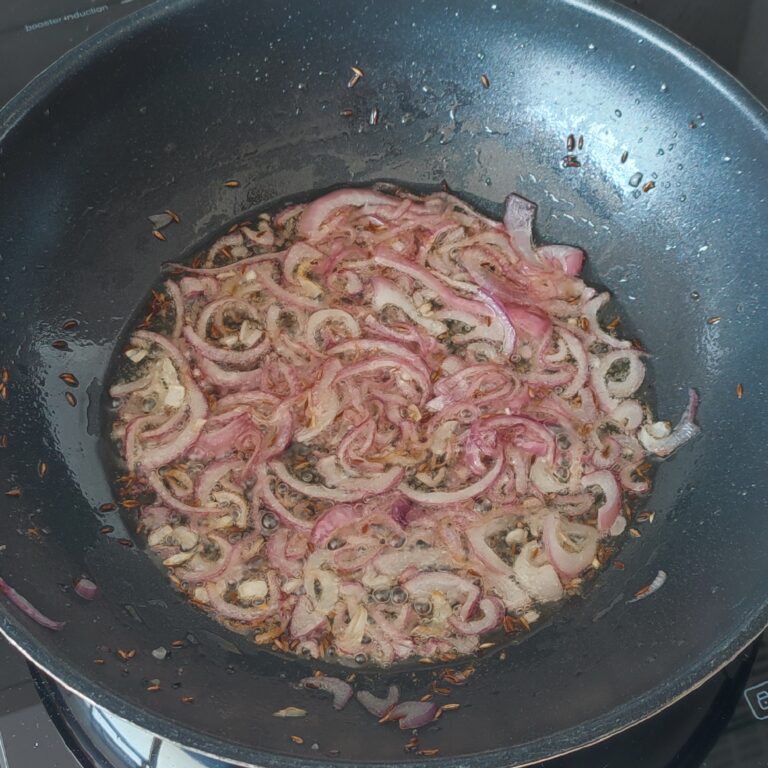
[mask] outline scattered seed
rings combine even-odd
[[[134,499],[126,499],[121,502],[121,506],[127,509],[132,509],[137,508],[140,504],[138,500]]]
[[[93,660],[95,664],[100,665],[101,665],[105,664],[105,660],[101,658],[97,658]]]
[[[127,661],[135,657],[136,653],[135,649],[126,650],[118,648],[116,653],[121,660]]]
[[[240,186],[240,182],[239,181],[234,179],[231,179],[224,182],[224,186],[227,187],[231,188],[235,188]]]
[[[638,529],[634,528],[629,528],[629,533],[632,537],[637,538],[641,537],[641,533]]]
[[[0,448],[7,448],[8,446],[8,436],[7,434],[3,434],[1,435],[0,436]]]
[[[71,407],[75,407],[77,404],[77,400],[75,396],[70,392],[66,392],[65,395],[67,402]]]
[[[354,113],[352,109],[345,109],[340,111],[340,116],[348,118],[348,117],[352,117]]]
[[[171,643],[171,647],[176,649],[184,647],[186,645],[185,641],[181,639],[176,639],[178,640],[173,640]]]
[[[433,659],[426,657],[422,657],[418,660],[420,664],[430,665],[434,663]]]
[[[369,124],[373,126],[378,125],[379,119],[379,112],[378,107],[373,107],[370,113],[369,118]]]
[[[710,325],[714,325],[718,324],[721,320],[721,316],[712,316],[708,318],[706,322]]]
[[[167,208],[164,212],[171,218],[174,223],[179,223],[180,219],[179,215],[172,210],[168,209]]]
[[[459,709],[461,705],[458,703],[447,703],[449,704],[442,705],[441,708],[444,711],[454,711]]]
[[[573,134],[569,134],[567,138],[566,146],[569,153],[574,151],[575,146],[575,138]]]
[[[114,527],[110,525],[105,525],[100,528],[99,531],[100,534],[105,535],[112,533],[114,531]]]
[[[117,540],[120,545],[129,548],[133,547],[133,542],[129,539],[125,538],[121,538]]]
[[[520,622],[526,631],[530,631],[530,624],[526,618],[524,618],[526,617],[522,615],[518,617],[517,617],[519,622]]]
[[[738,399],[740,400],[743,398],[744,392],[744,387],[742,383],[738,383],[736,387],[736,394]]]
[[[622,154],[620,159],[620,163],[623,164],[627,161],[629,153],[626,149]]]
[[[67,342],[63,340],[56,340],[51,343],[53,347],[58,350],[68,350],[69,348]]]
[[[443,696],[447,696],[451,694],[451,689],[438,686],[433,680],[431,688],[432,691],[437,694]]]
[[[575,155],[568,154],[562,158],[562,163],[563,167],[568,168],[572,168],[581,167],[581,163]]]
[[[577,148],[582,151],[584,144],[584,140],[583,135],[580,135],[577,144]]]
[[[300,745],[304,743],[304,739],[302,737],[295,735],[291,735],[290,738],[293,742]]]
[[[0,383],[0,396],[3,400],[7,400],[8,398],[8,389],[6,385],[2,383]]]
[[[616,317],[615,317],[607,324],[606,328],[609,330],[615,330],[620,324],[620,318]]]
[[[484,650],[492,648],[496,646],[496,642],[483,642],[485,643],[481,643],[478,647],[479,650]]]
[[[352,66],[351,69],[353,73],[354,74],[361,78],[365,75],[362,69],[356,66]]]
[[[192,696],[186,695],[188,696],[182,696],[180,699],[181,702],[185,704],[190,704],[194,703],[195,699],[193,696]]]
[[[21,489],[17,487],[9,490],[5,493],[6,496],[11,497],[20,497],[21,495]]]
[[[654,522],[656,513],[655,512],[651,512],[649,516],[649,522],[652,524]]]
[[[105,513],[116,509],[116,505],[111,502],[106,502],[101,504],[99,508],[99,512]]]
[[[423,695],[420,699],[421,702],[427,702],[432,700],[433,696],[430,692],[427,694]]]
[[[150,684],[146,687],[146,691],[151,692],[155,692],[160,690],[160,685],[159,681],[154,680],[149,683]]]
[[[418,738],[414,736],[404,745],[405,752],[410,752],[415,750],[418,746]]]
[[[37,469],[38,475],[41,479],[47,474],[48,468],[47,463],[43,461],[39,461]]]
[[[347,84],[347,88],[354,88],[360,80],[362,76],[356,73],[358,72],[354,72]]]
[[[439,754],[439,748],[429,748],[427,749],[419,749],[416,753],[418,756],[429,757],[435,756]]]
[[[490,87],[490,80],[487,74],[482,74],[480,77],[480,81],[483,87],[487,89]]]
[[[167,241],[167,237],[159,230],[155,229],[151,231],[153,236],[154,237],[158,240],[163,241]]]
[[[619,561],[614,561],[613,563],[613,567],[618,570],[623,570],[625,569],[625,565],[623,562]]]
[[[503,628],[506,634],[512,634],[515,630],[514,621],[512,617],[506,614],[503,620]]]
[[[645,194],[646,193],[652,190],[656,186],[654,181],[650,180],[644,185],[643,184],[642,190]]]
[[[273,713],[273,716],[281,718],[292,718],[303,717],[307,714],[306,710],[294,706],[290,706],[283,709],[281,709]]]
[[[4,367],[3,366],[1,379],[4,384],[8,383],[10,379],[10,373],[8,369],[9,368]]]
[[[694,129],[697,128],[697,123],[694,121],[690,121],[689,126],[690,129]]]
[[[63,381],[69,386],[73,387],[77,387],[79,385],[79,381],[74,374],[67,372],[59,375],[59,378]]]

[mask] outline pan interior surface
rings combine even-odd
[[[0,628],[31,658],[92,701],[167,738],[242,763],[291,767],[331,759],[357,765],[423,761],[402,748],[410,736],[351,703],[342,711],[289,685],[314,667],[263,651],[188,605],[134,543],[129,517],[101,505],[114,502],[103,440],[103,400],[112,354],[165,260],[177,259],[245,212],[342,184],[392,180],[413,188],[433,188],[444,179],[464,198],[499,204],[511,190],[539,203],[538,234],[543,241],[578,243],[590,254],[585,280],[612,289],[617,312],[650,351],[649,394],[660,418],[677,419],[692,385],[700,391],[702,436],[660,466],[648,507],[657,514],[621,552],[624,569],[608,569],[583,599],[571,600],[550,623],[524,641],[476,660],[476,673],[448,699],[462,705],[419,733],[420,747],[438,748],[445,765],[517,765],[569,750],[651,715],[712,673],[762,629],[766,621],[767,424],[766,267],[768,134],[765,111],[713,65],[664,32],[608,5],[552,0],[488,3],[339,2],[334,4],[227,1],[157,3],[82,46],[46,72],[3,111],[0,126],[0,320],[0,363],[10,371],[6,400],[0,402],[0,433],[9,437],[0,468],[2,489],[20,488],[21,496],[0,496],[0,574],[47,614],[68,624],[54,636],[0,602]],[[361,671],[354,684],[382,693],[395,681],[406,699],[424,694],[443,668]],[[152,236],[148,216],[169,208],[181,215],[163,243]],[[89,573],[102,592],[89,604],[72,594],[72,579]],[[663,588],[644,601],[628,601],[662,569],[669,575]],[[277,719],[272,713],[289,705],[306,709],[305,718]],[[68,391],[60,373],[74,372],[80,386]],[[162,662],[150,652],[161,646],[172,651]],[[348,88],[353,64],[365,74]],[[568,134],[584,144],[568,152]]]

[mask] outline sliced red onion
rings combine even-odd
[[[191,516],[195,518],[204,518],[208,516],[217,516],[222,511],[212,507],[202,507],[191,505],[176,497],[171,492],[166,486],[161,477],[155,472],[146,479],[149,486],[155,493],[158,501],[171,508],[183,514]]]
[[[74,590],[77,595],[86,600],[92,600],[96,598],[99,591],[97,585],[89,579],[85,577],[80,577],[74,581]]]
[[[381,278],[372,278],[371,283],[373,294],[373,307],[380,310],[392,305],[404,313],[415,323],[425,328],[428,333],[433,336],[439,336],[447,331],[447,327],[442,322],[434,320],[421,314],[419,310],[403,292],[392,281]]]
[[[303,678],[300,682],[301,686],[310,690],[320,690],[328,693],[332,695],[334,709],[339,710],[343,709],[351,699],[354,692],[352,687],[346,682],[338,678],[329,676],[320,676]]]
[[[556,244],[551,244],[537,247],[538,255],[546,261],[556,264],[567,275],[572,276],[576,276],[581,272],[585,256],[584,251],[579,248],[573,246]]]
[[[413,597],[420,596],[428,596],[433,592],[438,592],[454,598],[460,599],[462,603],[459,613],[459,617],[462,621],[466,621],[475,609],[480,599],[481,593],[480,589],[470,580],[448,572],[435,572],[433,573],[423,573],[410,579],[403,584],[403,588]]]
[[[174,280],[168,280],[164,285],[165,288],[172,300],[174,316],[174,324],[171,332],[171,336],[176,339],[180,337],[184,321],[184,302],[179,285]]]
[[[220,556],[214,560],[207,560],[197,555],[177,569],[178,575],[185,581],[191,584],[214,581],[225,573],[234,557],[241,548],[238,544],[232,545],[222,536],[212,533],[207,537],[216,544]]]
[[[593,527],[574,523],[568,523],[558,518],[557,514],[549,513],[544,520],[543,539],[544,549],[550,562],[559,573],[568,578],[573,578],[590,566],[595,557],[597,549],[597,533]]]
[[[563,595],[563,588],[558,573],[542,551],[538,542],[528,542],[522,548],[514,563],[513,572],[517,584],[533,599],[542,603],[553,602],[561,599]]]
[[[146,358],[149,374],[110,391],[120,401],[113,435],[122,445],[132,490],[154,489],[157,503],[140,514],[153,548],[191,597],[232,628],[261,627],[255,642],[268,643],[286,633],[294,650],[320,659],[331,641],[338,655],[386,664],[413,656],[473,653],[507,610],[520,615],[534,603],[560,600],[566,583],[591,565],[599,535],[617,536],[627,521],[620,514],[623,490],[644,493],[651,484],[637,473],[650,452],[664,456],[697,432],[695,392],[677,429],[651,419],[635,396],[645,378],[644,354],[599,326],[598,313],[609,298],[578,279],[584,252],[568,245],[535,245],[532,238],[536,205],[515,195],[507,198],[504,225],[481,216],[452,195],[394,196],[366,189],[345,189],[239,228],[218,240],[204,257],[207,265],[238,259],[221,267],[175,268],[166,286],[176,314],[168,333],[136,332],[128,356],[136,365]],[[368,700],[380,717],[394,713],[406,728],[435,717],[430,705],[406,701],[396,713],[397,692],[386,700]],[[427,626],[415,609],[427,599],[434,609]]]
[[[504,607],[500,600],[490,597],[481,600],[476,608],[480,612],[481,616],[477,618],[463,621],[453,616],[449,618],[449,622],[453,629],[464,635],[480,635],[488,632],[496,628],[501,622],[505,612]]]
[[[110,397],[114,399],[119,399],[147,388],[152,383],[153,375],[149,374],[127,382],[111,386],[109,390]]]
[[[312,530],[313,524],[306,520],[301,519],[286,508],[277,498],[274,494],[270,486],[270,478],[266,466],[262,465],[258,469],[255,490],[264,502],[278,517],[282,521],[290,526],[299,530],[303,530],[308,532]]]
[[[497,479],[504,462],[503,457],[498,456],[486,474],[474,483],[463,488],[451,491],[435,491],[427,492],[416,490],[406,482],[401,483],[399,487],[400,492],[405,496],[416,502],[429,505],[439,505],[459,502],[473,498],[482,493]]]
[[[373,715],[380,718],[385,716],[397,704],[400,694],[397,685],[390,685],[386,697],[382,698],[377,697],[367,690],[359,691],[355,694],[357,699],[364,708]]]
[[[279,591],[279,586],[273,576],[269,584],[269,600],[265,603],[261,603],[248,607],[243,607],[225,600],[216,585],[207,585],[206,590],[209,600],[210,606],[218,615],[230,620],[248,624],[260,623],[276,614],[279,610],[277,595]]]
[[[555,442],[554,435],[545,425],[527,417],[515,415],[495,415],[477,421],[473,424],[470,435],[471,440],[480,440],[484,432],[499,436],[503,441],[506,430],[511,430],[515,431],[509,438],[515,446],[526,452],[545,458],[550,464],[554,462],[555,450]]]
[[[474,315],[489,316],[496,314],[483,303],[461,297],[452,292],[439,278],[419,265],[404,260],[394,255],[378,250],[373,260],[379,265],[393,269],[408,275],[414,278],[433,291],[443,302],[446,306],[465,311]]]
[[[327,323],[334,323],[340,325],[348,332],[348,336],[353,337],[359,337],[361,332],[358,322],[346,311],[335,309],[323,309],[315,312],[308,318],[306,333],[307,343],[316,348],[322,348],[318,344],[317,335],[320,328]]]
[[[299,577],[302,572],[302,563],[300,559],[288,557],[287,550],[289,531],[285,528],[280,528],[269,537],[266,547],[266,553],[270,566],[282,576],[286,578],[295,577]]]
[[[320,309],[321,305],[315,300],[301,296],[282,287],[274,280],[271,273],[272,269],[270,264],[255,266],[255,271],[258,276],[258,280],[265,289],[277,299],[290,306],[309,310]]]
[[[351,504],[336,504],[324,513],[315,523],[310,538],[313,544],[321,546],[329,540],[336,531],[360,519],[362,514],[357,507]]]
[[[363,354],[370,353],[383,353],[386,357],[406,363],[413,369],[418,372],[417,379],[422,382],[424,387],[429,387],[430,373],[422,358],[412,352],[402,345],[389,341],[377,339],[355,339],[336,345],[328,350],[328,354],[333,355]]]
[[[191,277],[184,277],[180,279],[179,284],[182,296],[185,298],[195,298],[199,296],[204,295],[210,298],[215,297],[219,289],[219,283],[212,277],[208,276],[203,278]]]
[[[261,369],[242,371],[227,370],[206,357],[202,357],[197,360],[198,367],[210,383],[225,390],[235,391],[259,389],[262,383],[263,373]]]
[[[438,711],[438,706],[434,702],[410,701],[406,701],[395,705],[385,714],[384,719],[386,721],[398,720],[400,729],[407,730],[418,728],[427,725],[433,721]]]
[[[25,598],[14,589],[0,576],[0,591],[14,606],[31,619],[43,627],[56,631],[63,629],[65,622],[54,621],[43,614],[37,609]]]
[[[255,366],[267,351],[271,344],[270,340],[265,338],[257,346],[243,350],[236,350],[217,347],[201,339],[190,326],[184,326],[183,335],[198,355],[218,363],[238,368],[247,368]]]
[[[663,457],[668,456],[699,433],[701,429],[695,422],[699,399],[697,392],[693,389],[689,389],[689,400],[688,405],[677,425],[672,430],[667,422],[656,422],[643,425],[638,434],[638,438],[645,449],[650,453]]]
[[[620,512],[622,497],[619,485],[614,474],[607,470],[600,470],[582,475],[582,487],[598,486],[602,491],[605,498],[598,508],[598,530],[603,531],[608,531]]]
[[[631,341],[619,339],[605,332],[602,328],[597,317],[598,312],[609,300],[611,296],[607,293],[601,293],[586,303],[583,309],[583,314],[589,322],[590,333],[594,335],[597,340],[606,344],[613,348],[627,348],[631,347]]]
[[[302,639],[314,633],[327,624],[327,616],[316,610],[307,596],[302,595],[298,600],[292,614],[289,629],[290,634],[293,638]]]
[[[509,235],[515,250],[520,257],[530,264],[538,266],[540,261],[535,252],[532,241],[532,228],[537,209],[536,204],[516,194],[509,194],[505,201],[505,210],[503,220],[504,227]]]
[[[598,469],[607,469],[613,466],[619,460],[621,452],[621,446],[615,439],[608,437],[604,438],[600,447],[596,448],[592,456],[592,465]]]
[[[625,430],[633,433],[642,424],[643,418],[643,409],[639,402],[627,399],[623,401],[611,411],[610,420],[618,424]]]
[[[336,191],[319,198],[306,207],[299,220],[299,234],[306,238],[314,238],[318,236],[322,227],[333,214],[341,209],[349,207],[361,208],[365,211],[372,211],[381,206],[390,207],[400,203],[389,196],[372,190],[350,188]]]
[[[403,470],[399,467],[391,467],[379,476],[370,478],[362,478],[350,483],[350,488],[329,488],[321,484],[303,482],[292,475],[282,462],[276,460],[269,463],[270,468],[280,480],[284,482],[296,491],[311,498],[342,502],[351,502],[358,501],[367,497],[384,493],[396,487],[403,475]]]

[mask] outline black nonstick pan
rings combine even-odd
[[[670,34],[617,6],[585,0],[410,1],[183,0],[157,3],[92,39],[47,70],[0,113],[0,364],[9,370],[0,411],[0,491],[0,522],[0,575],[46,613],[68,623],[58,634],[38,626],[0,599],[0,630],[30,659],[81,695],[169,739],[211,754],[257,766],[429,763],[431,758],[403,751],[408,737],[391,724],[381,725],[353,702],[342,711],[289,685],[313,669],[309,663],[259,649],[183,601],[147,555],[129,510],[109,510],[114,498],[106,447],[104,385],[112,353],[166,260],[181,258],[248,211],[340,185],[387,180],[418,189],[437,189],[442,180],[492,214],[513,190],[539,203],[538,236],[544,241],[580,243],[589,253],[587,280],[610,287],[625,326],[652,352],[649,395],[661,418],[677,418],[693,385],[701,395],[701,436],[660,466],[647,507],[656,517],[620,552],[624,570],[611,569],[522,642],[498,646],[473,662],[476,672],[451,698],[462,706],[421,731],[418,742],[449,766],[520,765],[578,748],[646,718],[703,682],[763,629],[768,615],[768,440],[768,319],[768,123],[766,111],[715,65]],[[395,680],[406,698],[424,694],[441,668],[413,665],[359,673],[356,683],[382,691]],[[152,237],[147,217],[169,208],[182,216],[164,243]],[[99,584],[101,596],[89,604],[72,593],[72,580],[84,572]],[[628,601],[662,569],[668,575],[664,587],[643,601]],[[307,709],[304,719],[275,719],[272,712],[291,705]],[[353,64],[365,72],[353,89],[347,86]],[[583,146],[567,151],[567,135],[583,136]],[[59,380],[63,371],[77,375],[76,389]]]

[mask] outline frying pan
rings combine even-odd
[[[759,633],[768,618],[766,539],[768,535],[766,281],[768,127],[765,110],[724,73],[672,35],[615,6],[584,0],[526,0],[471,3],[341,0],[332,3],[181,0],[154,4],[79,47],[44,73],[3,111],[0,126],[0,361],[10,372],[0,416],[9,447],[1,449],[0,488],[20,488],[21,496],[2,496],[0,574],[42,610],[68,624],[53,634],[0,601],[0,628],[15,646],[69,688],[164,737],[231,760],[262,766],[427,763],[429,759],[402,750],[406,738],[391,724],[382,726],[353,702],[342,711],[289,685],[315,667],[257,648],[184,602],[146,553],[128,513],[99,510],[114,498],[107,455],[105,385],[112,355],[165,260],[186,255],[247,211],[338,185],[387,179],[420,189],[437,187],[442,179],[492,214],[511,189],[539,203],[539,238],[583,245],[589,252],[588,280],[611,288],[627,334],[641,338],[652,354],[648,396],[662,418],[677,418],[691,384],[700,390],[702,436],[660,466],[648,505],[657,515],[620,553],[625,569],[608,569],[582,598],[573,599],[522,642],[497,647],[475,662],[476,674],[450,699],[463,705],[420,732],[420,745],[439,749],[444,766],[522,765],[601,739],[664,708],[711,675]],[[381,691],[394,680],[405,698],[423,694],[440,668],[419,666],[360,671],[355,685]],[[147,216],[170,207],[182,216],[164,243],[153,238]],[[72,594],[71,581],[83,572],[100,584],[101,597],[89,604]],[[669,575],[663,588],[643,601],[628,601],[662,569]],[[575,167],[562,167],[569,133],[585,138]],[[308,711],[300,720],[278,720],[271,713],[292,704]],[[76,374],[75,406],[68,404],[60,372]],[[353,63],[366,73],[354,89],[346,86]],[[172,651],[163,661],[150,653],[161,646]]]

